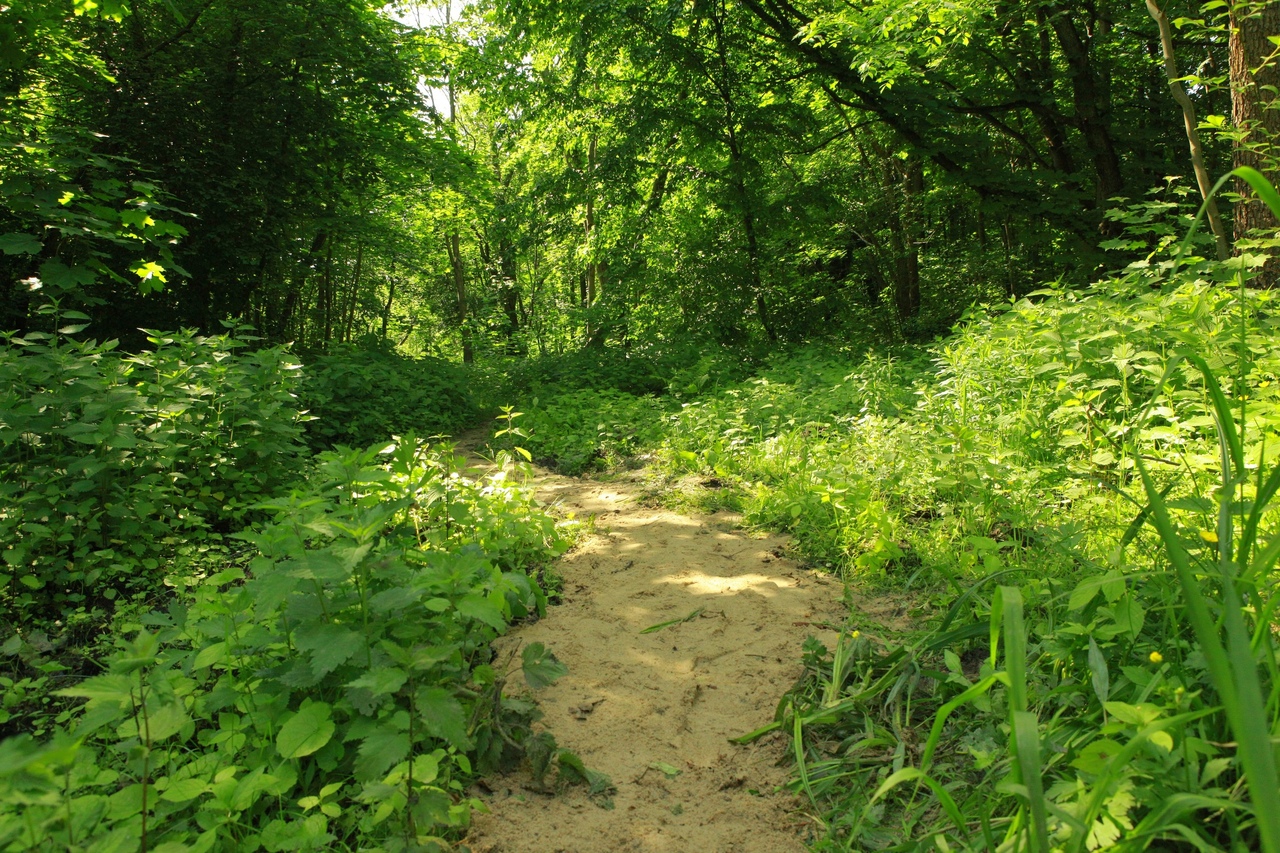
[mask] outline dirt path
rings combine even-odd
[[[815,634],[830,646],[834,635],[815,623],[842,621],[841,584],[777,556],[784,539],[748,537],[728,514],[695,518],[639,505],[637,482],[603,483],[544,474],[538,480],[540,499],[597,520],[596,532],[558,565],[564,580],[564,601],[538,623],[519,628],[501,643],[543,641],[569,667],[569,675],[537,694],[548,727],[561,745],[576,751],[588,767],[608,774],[617,788],[610,810],[593,803],[581,787],[553,797],[534,792],[517,776],[488,780],[490,815],[478,815],[467,842],[476,853],[800,853],[806,821],[793,797],[775,790],[787,780],[781,735],[744,747],[727,741],[770,722],[780,697],[800,675],[801,644],[807,635]],[[699,611],[693,619],[647,634],[643,629]]]

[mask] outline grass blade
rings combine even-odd
[[[968,839],[967,823],[950,793],[938,782],[920,769],[908,766],[892,774],[882,783],[870,800],[869,805],[873,804],[899,785],[906,782],[915,781],[925,784],[937,797],[944,810],[956,826],[963,838]]]
[[[1240,746],[1238,751],[1247,779],[1263,849],[1267,853],[1280,853],[1280,784],[1257,670],[1233,578],[1224,575],[1222,585],[1224,622],[1230,651],[1224,647],[1187,555],[1179,542],[1164,501],[1158,493],[1140,457],[1136,462],[1151,504],[1153,520],[1178,575],[1192,626],[1208,665],[1211,677],[1222,701],[1231,728]],[[1228,491],[1221,499],[1229,503],[1230,495]]]
[[[648,634],[657,632],[665,628],[691,621],[696,618],[703,612],[705,608],[698,608],[685,616],[659,623],[648,627],[639,632],[641,634]]]
[[[1014,740],[1018,765],[1027,794],[1031,814],[1034,843],[1031,847],[1041,853],[1048,853],[1050,849],[1040,755],[1040,741],[1038,720],[1033,713],[1026,711],[1015,711],[1012,716]]]

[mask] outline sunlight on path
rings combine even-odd
[[[537,641],[546,643],[569,668],[569,675],[537,695],[547,728],[591,768],[609,774],[617,788],[612,809],[600,808],[579,788],[554,797],[535,792],[520,775],[488,780],[485,798],[493,814],[478,816],[467,842],[477,853],[801,853],[806,822],[794,797],[774,790],[787,779],[781,736],[740,748],[727,740],[770,722],[780,696],[800,677],[801,644],[812,633],[830,645],[834,636],[817,624],[842,620],[841,584],[777,556],[782,538],[749,538],[728,514],[699,519],[637,505],[635,483],[601,483],[543,474],[538,480],[540,498],[597,520],[597,532],[558,565],[564,580],[564,599],[543,621],[517,629],[498,646]],[[688,618],[661,630],[641,635],[648,626]]]

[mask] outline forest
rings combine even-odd
[[[0,4],[0,851],[451,851],[922,851],[1280,851],[1280,235],[1280,3],[1260,0],[11,0]]]

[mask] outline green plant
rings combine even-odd
[[[534,398],[524,411],[522,446],[533,459],[566,474],[576,475],[588,470],[617,464],[655,445],[661,436],[664,401],[651,397],[637,397],[617,391],[582,390],[555,394],[547,398]]]
[[[0,466],[0,538],[4,543],[0,598],[12,621],[21,624],[103,606],[123,593],[151,592],[159,587],[165,562],[178,534],[197,537],[230,531],[244,523],[249,507],[294,477],[301,449],[301,416],[294,397],[297,367],[283,348],[254,348],[244,328],[222,336],[149,333],[152,348],[132,355],[117,352],[117,343],[80,339],[87,316],[51,303],[39,309],[57,331],[6,335],[0,348],[0,443],[6,452]]]
[[[408,358],[381,341],[370,341],[358,346],[350,345],[338,346],[309,360],[298,392],[301,405],[314,417],[308,424],[308,441],[319,450],[340,445],[362,447],[393,435],[420,434],[425,435],[450,434],[478,420],[480,412],[471,396],[468,376],[461,368],[436,358]]]
[[[398,444],[321,454],[308,484],[261,507],[275,518],[255,531],[240,534],[257,552],[246,570],[230,567],[198,582],[191,598],[146,617],[133,640],[119,640],[103,671],[59,692],[86,701],[83,711],[46,745],[19,738],[2,743],[0,850],[50,843],[69,849],[106,850],[126,845],[148,850],[333,849],[399,850],[441,846],[466,823],[473,804],[464,792],[468,777],[516,762],[534,742],[528,726],[538,713],[531,701],[503,696],[511,660],[494,659],[489,643],[513,621],[541,613],[546,598],[526,571],[567,548],[571,529],[541,515],[528,492],[505,483],[501,471],[482,484],[461,477],[455,456],[408,439]],[[536,741],[542,775],[554,764],[565,782],[582,779],[604,791],[608,782],[586,771],[577,758],[543,737]],[[539,643],[519,649],[519,668],[530,687],[540,688],[563,674],[564,667]]]

